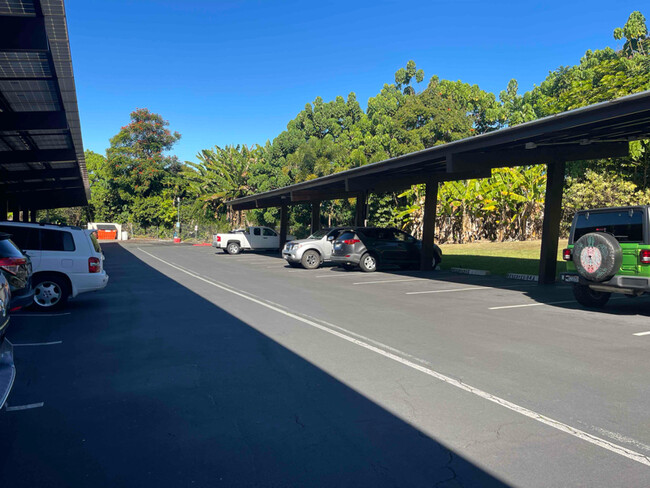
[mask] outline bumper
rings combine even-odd
[[[302,258],[302,253],[298,253],[298,250],[283,250],[282,252],[282,256],[286,261],[293,262],[300,262]]]
[[[28,292],[18,295],[13,293],[10,304],[10,310],[13,310],[17,308],[25,308],[29,306],[33,303],[34,297],[34,291],[31,287]]]
[[[108,282],[109,277],[103,269],[100,273],[89,273],[73,275],[70,277],[73,285],[72,297],[74,297],[81,293],[100,290],[106,287]]]
[[[11,390],[15,379],[15,369],[13,357],[13,349],[10,343],[6,340],[0,342],[0,408],[4,405]]]
[[[595,289],[612,289],[608,291],[624,293],[629,292],[650,292],[650,278],[644,277],[633,276],[617,275],[607,281],[601,282],[593,282],[586,280],[575,273],[562,273],[560,278],[562,282],[569,283],[577,283],[588,286]]]
[[[361,259],[361,255],[353,254],[348,255],[350,256],[344,255],[338,255],[332,254],[331,258],[331,262],[334,264],[341,265],[345,264],[352,265],[358,265]]]

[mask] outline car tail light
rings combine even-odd
[[[563,252],[563,259],[566,261],[570,261],[572,258],[572,253],[571,249],[564,249]]]
[[[100,259],[96,257],[92,257],[88,258],[88,269],[89,273],[96,273],[100,272]]]
[[[361,242],[359,239],[347,239],[343,241],[343,242],[348,245],[352,245]]]
[[[13,308],[12,309],[11,307],[10,312],[14,312],[18,311],[22,309],[22,306],[18,306]]]
[[[222,241],[221,240],[221,236],[217,235],[216,240],[218,242]]]
[[[641,250],[639,255],[641,264],[650,264],[650,250]]]
[[[0,258],[0,267],[13,275],[17,274],[20,266],[26,264],[26,258],[4,257],[6,258]]]

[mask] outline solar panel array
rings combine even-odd
[[[86,204],[90,192],[85,164],[65,13],[63,0],[0,0],[0,20],[19,26],[25,45],[15,47],[16,39],[0,34],[0,203],[15,208],[50,208]],[[42,38],[44,33],[47,37],[47,51],[32,40]],[[75,167],[79,172],[70,173]]]

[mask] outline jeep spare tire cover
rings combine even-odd
[[[573,250],[573,261],[576,267],[578,274],[587,280],[597,282],[605,281],[613,277],[619,270],[622,263],[622,250],[616,238],[610,234],[596,232],[586,234],[579,239],[575,244]]]

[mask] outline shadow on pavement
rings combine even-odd
[[[55,348],[23,348],[17,356],[18,379],[12,395],[22,399],[37,398],[45,402],[44,408],[0,414],[0,486],[16,487],[127,486],[322,486],[326,487],[435,486],[507,486],[496,478],[235,317],[142,262],[118,245],[105,244],[106,266],[111,283],[102,293],[86,295],[70,303],[70,315],[48,319],[24,317],[22,325],[13,324],[10,334],[50,337],[56,334],[63,343]]]

